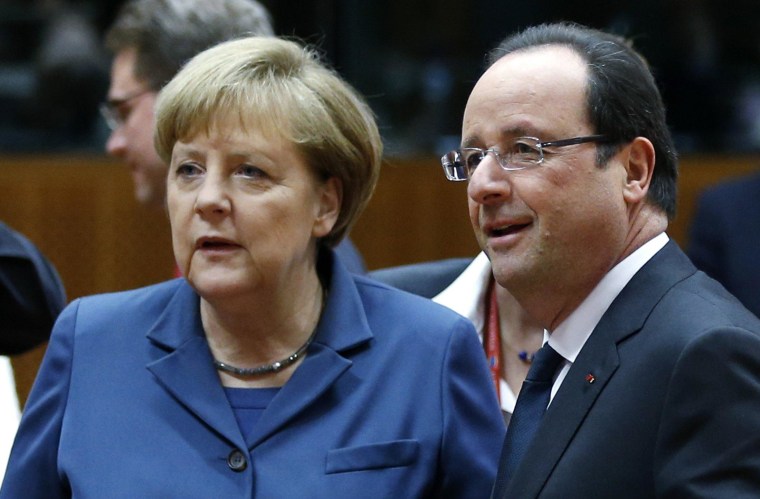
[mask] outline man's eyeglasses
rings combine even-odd
[[[451,181],[465,181],[469,179],[477,167],[489,153],[492,153],[502,168],[507,171],[522,170],[536,166],[544,162],[544,148],[561,147],[590,142],[600,142],[606,140],[606,135],[590,135],[546,142],[534,137],[520,137],[510,140],[503,149],[494,147],[486,149],[467,147],[452,151],[441,157],[441,162],[447,179]]]
[[[128,117],[129,113],[124,111],[124,105],[131,101],[152,91],[148,89],[138,91],[123,98],[117,99],[109,99],[108,101],[101,104],[99,110],[107,125],[111,131],[115,131],[123,125]]]

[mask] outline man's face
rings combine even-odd
[[[136,79],[133,71],[137,53],[131,48],[117,53],[112,64],[110,85],[108,99],[121,122],[111,134],[107,142],[106,147],[108,153],[125,161],[131,170],[135,189],[135,196],[140,203],[147,205],[163,206],[165,198],[167,167],[158,156],[153,146],[154,118],[154,106],[157,93],[150,90],[145,82]]]
[[[556,310],[577,305],[569,302],[586,294],[611,267],[620,253],[626,234],[626,206],[622,196],[625,170],[615,156],[604,169],[597,166],[595,160],[597,149],[593,142],[558,148],[546,148],[543,163],[525,170],[505,172],[491,153],[472,172],[468,187],[468,200],[471,222],[480,245],[490,258],[496,280],[519,298],[545,296]],[[495,148],[503,151],[507,140],[529,135],[548,141],[594,134],[586,112],[586,71],[584,61],[568,47],[545,46],[515,52],[502,58],[485,73],[475,86],[465,109],[462,136],[462,147]]]

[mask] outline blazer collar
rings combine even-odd
[[[339,352],[353,348],[362,343],[369,341],[373,337],[364,308],[364,304],[357,288],[356,276],[351,274],[332,250],[322,250],[318,264],[318,270],[322,276],[326,274],[327,302],[318,326],[314,342]]]
[[[258,422],[251,445],[256,445],[271,435],[319,398],[352,364],[342,353],[369,341],[372,337],[362,300],[353,277],[331,251],[323,251],[318,266],[322,275],[328,275],[329,292],[325,309],[318,324],[315,339],[308,349],[308,355],[272,402],[271,407]],[[218,378],[202,327],[199,309],[199,297],[186,281],[178,280],[177,286],[166,307],[146,335],[159,349],[151,355],[152,361],[146,366],[156,377],[159,383],[181,404],[238,447],[244,444],[235,419]]]
[[[614,374],[620,363],[617,346],[620,341],[638,332],[657,303],[669,289],[696,272],[695,268],[674,242],[670,242],[639,270],[610,306],[578,355],[547,411],[535,438],[515,472],[504,497],[536,497],[601,392]],[[586,381],[588,375],[593,376],[593,382]]]
[[[173,295],[156,321],[146,334],[149,339],[166,348],[171,350],[179,348],[183,343],[198,337],[204,337],[200,314],[200,298],[184,278],[176,280],[177,285]]]
[[[364,310],[364,306],[353,276],[331,250],[323,250],[318,266],[321,272],[327,275],[327,302],[317,327],[317,332],[314,342],[322,344],[336,351],[350,349],[372,338],[371,330]],[[184,279],[180,279],[174,294],[163,311],[147,334],[149,339],[169,349],[175,349],[184,343],[196,337],[204,337],[199,310],[199,296]]]

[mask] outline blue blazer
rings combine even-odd
[[[182,278],[142,289],[81,299],[68,306],[59,319],[24,412],[0,495],[4,499],[77,497],[282,498],[432,497],[487,498],[495,475],[504,429],[478,337],[467,320],[429,301],[349,273],[337,259],[332,266],[329,298],[307,357],[269,405],[250,436],[243,438],[215,370],[199,317],[199,297]]]
[[[726,182],[706,190],[699,199],[690,230],[689,256],[696,266],[720,282],[748,308],[756,315],[760,317],[760,264],[758,258],[760,251],[760,173]]]
[[[635,275],[607,310],[576,359],[550,405],[532,443],[507,487],[495,490],[494,498],[636,498],[742,498],[757,497],[760,492],[760,322],[720,285],[695,268],[675,244],[671,241]]]

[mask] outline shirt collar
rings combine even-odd
[[[666,245],[669,239],[667,235],[663,232],[643,245],[610,270],[599,282],[593,290],[577,308],[553,331],[544,333],[550,345],[568,361],[573,362],[596,326],[613,301],[638,271],[661,249]]]
[[[484,326],[485,308],[486,301],[485,297],[489,281],[492,277],[490,262],[485,253],[481,252],[449,286],[432,299],[433,301],[449,308],[467,318],[472,322],[482,341],[482,334]]]

